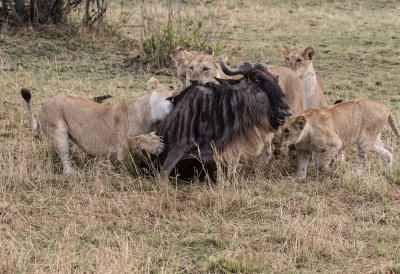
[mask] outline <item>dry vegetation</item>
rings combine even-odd
[[[311,169],[306,182],[296,184],[288,174],[294,171],[294,162],[276,158],[266,167],[249,166],[244,169],[238,183],[222,182],[214,186],[203,182],[183,183],[166,183],[133,175],[123,166],[115,166],[108,162],[90,159],[73,147],[74,162],[82,174],[76,177],[67,177],[61,174],[62,164],[44,138],[34,138],[19,93],[21,87],[32,88],[34,111],[47,98],[60,92],[77,94],[86,97],[107,94],[113,95],[111,102],[146,92],[145,83],[151,75],[133,61],[139,50],[130,40],[139,33],[135,25],[140,23],[136,13],[123,28],[123,35],[70,33],[48,28],[41,30],[26,29],[15,33],[3,27],[0,37],[0,181],[0,272],[251,272],[400,272],[400,145],[388,127],[383,134],[384,142],[393,149],[395,159],[393,173],[385,173],[379,158],[373,154],[368,167],[361,175],[351,172],[357,160],[355,149],[347,150],[348,164],[337,165],[324,174]],[[317,51],[315,67],[324,85],[330,104],[336,99],[373,98],[389,105],[400,125],[400,6],[398,1],[288,1],[241,1],[205,1],[200,5],[188,0],[185,7],[190,10],[201,9],[205,13],[218,9],[215,25],[232,63],[261,60],[271,64],[282,64],[280,46],[284,44],[299,47],[314,46]],[[120,1],[115,1],[108,9],[108,20],[116,30],[121,22]],[[167,69],[168,74],[159,76],[163,84],[178,83]]]

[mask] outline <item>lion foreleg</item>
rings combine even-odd
[[[339,147],[331,147],[333,148],[326,149],[322,152],[320,154],[318,160],[318,168],[322,171],[326,170],[328,169],[330,164],[339,152]]]
[[[304,150],[299,150],[297,153],[297,169],[296,176],[298,181],[302,181],[306,178],[307,168],[311,158],[312,153],[310,151]]]
[[[164,144],[161,137],[158,136],[153,132],[150,133],[145,135],[132,136],[128,137],[130,150],[132,154],[136,154],[144,151],[149,153],[152,154],[157,155],[161,153],[164,149]]]
[[[258,161],[259,165],[264,165],[268,164],[272,155],[273,148],[272,147],[272,140],[273,134],[271,138],[271,139],[265,141],[264,146],[264,147],[261,152],[261,153],[258,157]]]

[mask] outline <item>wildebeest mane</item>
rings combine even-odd
[[[168,97],[167,100],[168,100],[175,105],[184,98],[184,96],[190,92],[191,88],[193,88],[193,85],[190,86],[186,88],[181,92],[178,94],[174,96]]]
[[[219,98],[222,93],[230,93],[233,91],[232,90],[223,86],[210,82],[205,84],[201,84],[197,81],[193,81],[191,85],[185,88],[183,91],[176,95],[170,97],[166,99],[170,101],[175,105],[176,105],[189,93],[197,86],[202,86],[207,87],[213,89],[213,93],[214,97]]]

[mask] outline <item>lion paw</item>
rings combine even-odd
[[[148,151],[149,153],[157,155],[163,152],[165,147],[162,137],[158,136],[153,132],[149,134],[149,147]]]

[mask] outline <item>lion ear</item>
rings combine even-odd
[[[162,86],[157,78],[153,77],[152,77],[148,80],[147,85],[147,87],[150,91],[160,87]]]
[[[281,49],[283,57],[285,58],[290,52],[291,51],[290,48],[286,47],[288,46],[282,45]]]
[[[223,54],[217,57],[218,64],[221,60],[221,59],[224,60],[225,63],[228,63],[228,58],[227,54]]]
[[[178,61],[182,60],[183,56],[183,52],[182,48],[178,46],[174,49],[172,51],[170,55],[171,59],[175,60],[173,61]]]
[[[212,55],[213,57],[214,54],[212,48],[210,46],[206,46],[204,50],[201,52],[205,54]]]
[[[306,124],[306,120],[305,116],[301,115],[297,117],[294,123],[294,124],[299,130],[303,130]]]
[[[179,46],[172,50],[172,51],[170,55],[171,59],[177,63],[181,63],[182,62],[191,60],[193,58],[193,54],[192,54],[189,52],[184,50],[180,47]]]
[[[306,59],[313,60],[315,55],[315,48],[313,47],[308,47],[303,51],[303,55]]]
[[[183,57],[186,62],[191,61],[193,59],[194,55],[188,51],[183,50],[183,53],[184,57]]]

